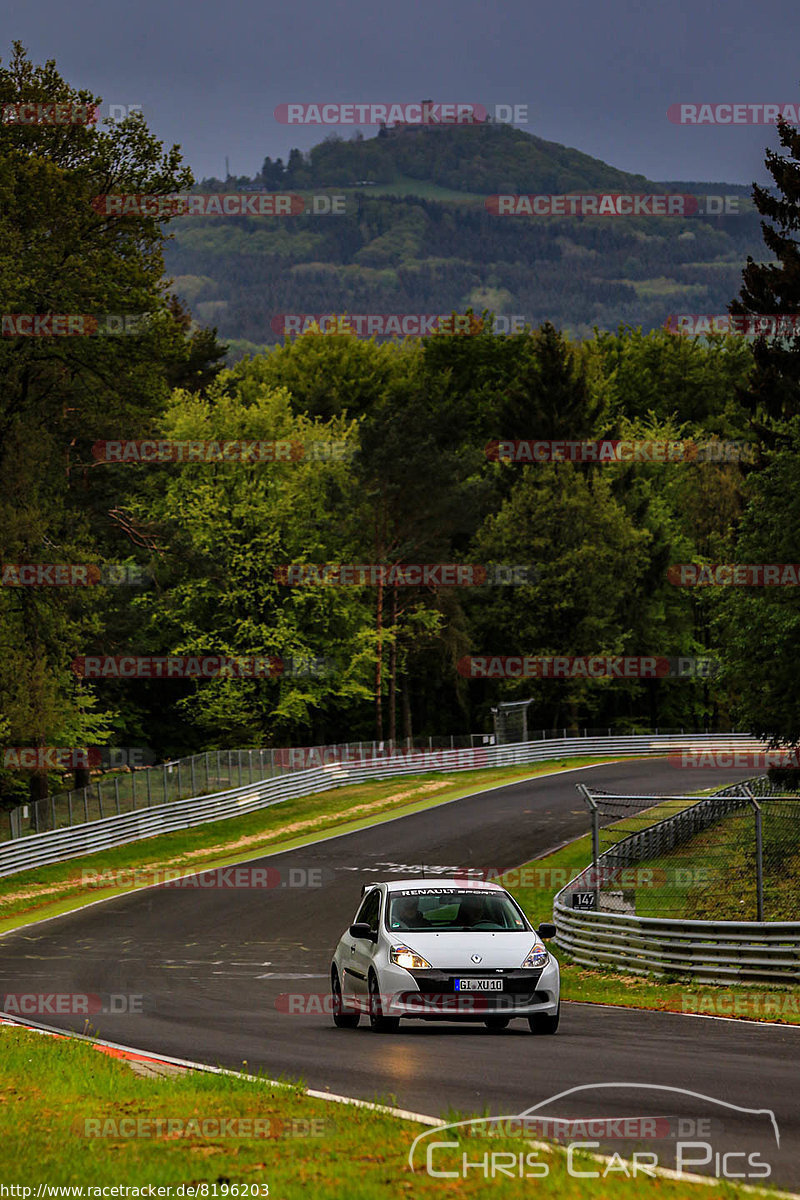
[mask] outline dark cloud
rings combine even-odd
[[[223,174],[226,155],[233,173],[254,173],[267,155],[286,157],[292,145],[306,149],[325,136],[322,130],[288,128],[274,121],[274,107],[286,101],[413,101],[421,99],[529,105],[529,132],[580,149],[625,170],[646,174],[649,178],[746,182],[765,179],[764,148],[778,143],[769,127],[683,127],[668,122],[666,109],[676,101],[800,101],[800,28],[795,0],[764,0],[757,6],[742,0],[687,0],[639,8],[640,0],[558,0],[507,0],[497,7],[468,0],[333,5],[324,0],[277,4],[272,0],[229,0],[207,6],[185,0],[139,0],[135,3],[39,0],[33,5],[14,0],[6,7],[4,60],[17,37],[37,61],[55,57],[60,71],[75,85],[92,87],[108,104],[140,104],[153,130],[167,143],[178,142],[197,176]]]

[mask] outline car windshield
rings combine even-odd
[[[511,899],[502,893],[469,889],[404,890],[391,893],[387,916],[387,926],[391,931],[432,932],[522,932],[529,928]]]

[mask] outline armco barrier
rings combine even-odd
[[[412,774],[471,770],[497,766],[534,763],[576,756],[643,756],[685,751],[752,752],[764,749],[764,744],[748,735],[707,735],[637,735],[625,737],[568,738],[446,751],[419,751],[363,761],[330,762],[323,767],[297,771],[250,785],[187,800],[182,800],[0,843],[0,876],[98,851],[142,839],[248,813],[298,796],[321,792],[337,786]]]
[[[554,917],[557,928],[556,944],[578,965],[642,975],[690,977],[695,983],[748,983],[797,984],[800,980],[800,922],[743,922],[641,917],[630,914],[574,909],[567,902],[573,892],[586,890],[592,867],[586,867],[555,896]],[[614,868],[656,857],[725,815],[739,800],[731,787],[712,797],[632,835],[599,856],[593,874],[601,878],[604,867]],[[752,794],[767,791],[764,780],[746,780]],[[750,803],[746,794],[742,794],[741,805]]]
[[[726,983],[759,982],[796,985],[800,980],[800,922],[753,922],[674,920],[595,912],[575,912],[556,900],[555,919],[558,931],[556,942],[578,964],[590,967],[639,974],[690,976],[693,981],[704,983]]]

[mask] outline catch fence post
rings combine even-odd
[[[756,921],[760,922],[764,921],[763,890],[763,851],[762,828],[762,807],[755,798],[748,783],[743,783],[742,788],[752,804],[754,810],[756,865],[757,911]]]
[[[595,895],[595,907],[598,912],[600,907],[599,899],[599,810],[586,785],[576,785],[590,810],[592,823],[592,849],[593,871],[593,888]]]

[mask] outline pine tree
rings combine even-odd
[[[781,118],[778,122],[779,140],[786,153],[767,150],[765,164],[774,181],[778,194],[754,183],[753,199],[758,211],[767,219],[760,222],[765,243],[776,263],[757,263],[748,255],[739,299],[728,305],[731,314],[800,314],[800,243],[790,235],[800,229],[800,132]],[[753,427],[767,446],[774,446],[785,433],[785,423],[800,412],[800,335],[789,339],[757,337],[754,347],[755,367],[749,388],[738,396],[750,411]]]

